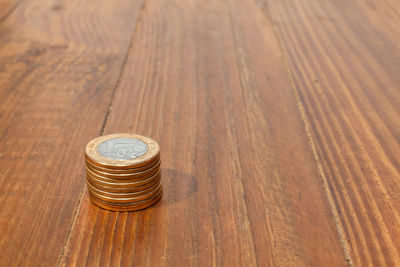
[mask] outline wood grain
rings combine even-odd
[[[34,1],[0,0],[0,202],[0,266],[271,266],[400,266],[400,75],[400,6],[398,1],[346,0],[331,1],[261,0],[155,0],[83,1],[40,0]],[[132,132],[153,137],[161,146],[164,199],[154,207],[134,213],[115,213],[100,209],[90,203],[85,188],[83,148],[90,139],[99,135],[113,132]]]
[[[0,25],[0,190],[0,251],[0,266],[53,266],[57,264],[61,256],[85,180],[82,166],[84,145],[94,135],[100,134],[113,90],[115,88],[131,37],[141,2],[119,1],[118,6],[105,1],[94,4],[90,1],[69,1],[44,0],[40,1],[25,1],[14,8],[11,1],[2,1],[2,7],[10,7],[11,12],[1,10],[0,15],[8,13]]]
[[[4,21],[9,15],[13,13],[13,12],[16,8],[23,0],[0,0],[0,22]]]
[[[162,177],[165,192],[163,200],[154,207],[134,213],[112,213],[91,205],[85,193],[62,262],[64,266],[316,266],[346,266],[346,258],[307,136],[281,52],[274,34],[272,24],[254,2],[234,0],[223,1],[159,0],[148,0],[145,4],[121,79],[115,94],[104,132],[134,132],[152,137],[161,143]]]
[[[400,69],[399,43],[400,39],[400,18],[394,0],[381,5],[369,0],[361,1],[267,1],[263,9],[267,15],[271,16],[288,62],[304,113],[309,123],[309,132],[315,145],[315,158],[321,162],[329,194],[335,201],[335,208],[340,216],[340,224],[344,234],[345,244],[354,266],[400,266],[400,163],[400,79],[399,75]]]

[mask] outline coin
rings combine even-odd
[[[94,177],[87,173],[87,179],[93,181],[97,184],[99,184],[106,187],[121,188],[130,188],[140,186],[148,183],[155,179],[159,178],[160,176],[160,172],[159,172],[154,175],[150,177],[143,180],[140,180],[131,182],[123,183],[119,182],[109,181],[100,180],[95,177]]]
[[[113,187],[101,185],[90,179],[87,179],[87,183],[100,190],[112,193],[131,193],[141,191],[153,186],[161,180],[159,175],[159,177],[152,180],[151,181],[141,185],[132,187]]]
[[[157,157],[159,156],[160,150],[158,143],[148,137],[132,134],[113,134],[111,135],[101,136],[90,141],[86,146],[85,153],[86,160],[95,165],[106,168],[115,169],[128,169],[145,166],[151,162]]]
[[[87,183],[88,189],[94,192],[94,193],[110,197],[117,198],[130,198],[139,196],[144,195],[153,191],[159,187],[161,184],[159,179],[156,183],[149,187],[139,191],[128,193],[115,193],[102,190],[98,188],[97,188],[89,183]]]
[[[152,205],[161,199],[163,190],[161,182],[161,167],[160,148],[156,141],[150,138],[133,134],[114,134],[110,135],[97,137],[88,143],[85,149],[86,172],[88,193],[92,203],[104,209],[116,211],[132,211],[146,208]]]
[[[150,168],[146,170],[138,172],[133,173],[119,174],[112,173],[112,174],[92,169],[88,166],[87,167],[87,172],[99,179],[106,178],[119,179],[123,180],[130,179],[142,179],[146,178],[150,176],[158,171],[161,163],[161,161],[158,161],[158,163]]]
[[[148,169],[152,167],[157,164],[160,160],[160,156],[157,156],[154,160],[147,165],[140,167],[128,169],[113,169],[101,167],[93,164],[90,161],[86,160],[86,164],[91,170],[95,170],[108,173],[111,174],[115,173],[116,174],[132,173],[137,172],[143,171]]]
[[[91,172],[87,169],[86,175],[95,180],[99,181],[105,185],[114,185],[117,187],[121,187],[125,186],[129,187],[136,186],[147,182],[143,182],[150,178],[160,174],[162,170],[158,169],[156,170],[148,174],[147,174],[143,177],[127,179],[117,179],[106,177],[100,176],[102,175],[95,174]]]
[[[109,202],[115,204],[124,203],[128,203],[132,204],[137,202],[151,198],[153,196],[158,194],[158,193],[161,189],[161,184],[159,184],[155,189],[145,194],[139,195],[135,197],[116,198],[104,195],[91,190],[89,190],[89,193],[93,196],[104,201]]]
[[[161,198],[163,194],[163,190],[160,190],[160,192],[149,200],[141,201],[140,203],[136,203],[131,205],[124,204],[124,205],[119,204],[119,205],[106,202],[89,195],[91,201],[96,205],[104,209],[112,211],[122,211],[120,212],[127,211],[135,211],[139,210],[144,209],[153,205],[158,202]]]

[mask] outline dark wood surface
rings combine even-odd
[[[58,1],[54,0],[0,1],[0,211],[0,266],[395,266],[400,264],[400,118],[399,3],[387,0],[379,4],[370,0],[345,1],[185,0]],[[108,212],[91,204],[86,191],[83,152],[85,144],[95,136],[117,132],[130,132],[149,136],[161,143],[163,200],[147,210],[128,213]]]
[[[135,1],[119,1],[118,5],[106,1],[93,4],[79,0],[66,2],[49,0],[51,1],[25,1],[19,4],[0,25],[0,162],[1,166],[0,195],[1,202],[0,215],[0,266],[54,266],[60,261],[66,241],[70,235],[71,225],[85,184],[83,148],[90,139],[102,133],[103,122],[108,111],[113,89],[116,87],[128,48],[141,4]]]
[[[400,18],[394,9],[386,5],[376,5],[371,1],[289,1],[284,5],[278,1],[268,1],[269,12],[277,26],[277,34],[281,40],[301,103],[315,149],[315,158],[322,166],[324,181],[327,192],[335,201],[335,210],[340,216],[339,224],[345,238],[345,248],[349,253],[355,266],[396,266],[400,264],[399,250],[400,246],[400,144],[400,75],[400,55],[399,51],[400,29]]]

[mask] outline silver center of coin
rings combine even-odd
[[[147,152],[147,145],[143,142],[137,139],[129,138],[113,138],[105,141],[98,145],[97,150],[100,155],[109,158],[123,160],[128,160],[137,158],[143,155]]]

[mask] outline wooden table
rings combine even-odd
[[[400,266],[400,2],[396,0],[330,0],[326,1],[306,0],[129,0],[107,1],[71,0],[0,0],[0,266],[325,266]],[[128,213],[107,212],[91,204],[86,190],[83,150],[86,143],[96,136],[116,132],[131,132],[149,136],[159,141],[162,151],[162,178],[165,195],[160,203],[143,211]]]

